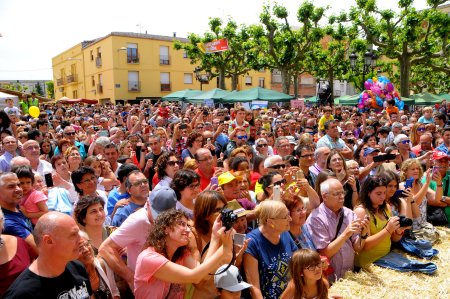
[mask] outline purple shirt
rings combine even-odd
[[[318,208],[312,211],[305,224],[312,235],[313,242],[318,251],[327,247],[332,241],[336,234],[339,219],[339,215],[338,215],[327,207],[322,202]],[[341,248],[330,260],[331,266],[334,270],[333,274],[329,275],[328,279],[332,282],[344,276],[344,273],[349,270],[353,270],[354,264],[354,251],[352,242],[357,238],[357,235],[353,235],[350,239],[347,240]],[[348,225],[357,218],[353,211],[345,207],[343,207],[344,218],[338,236],[343,233]]]
[[[316,162],[313,166],[309,167],[309,171],[317,176],[323,169],[322,170]]]

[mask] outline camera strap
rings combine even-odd
[[[340,229],[341,229],[343,222],[344,216],[344,212],[345,211],[341,210],[340,217],[338,221],[336,233],[334,237],[331,241],[330,243],[332,242],[338,237]]]
[[[232,259],[228,265],[227,266],[227,267],[222,270],[218,273],[214,273],[214,274],[209,273],[209,275],[218,275],[223,273],[227,271],[230,267],[230,266],[234,264],[236,259],[235,254],[234,243],[234,239],[232,247],[233,245]],[[203,249],[201,253],[201,258],[205,254],[208,249],[210,245],[210,242],[208,242]]]

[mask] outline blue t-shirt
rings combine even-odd
[[[183,150],[181,154],[181,157],[184,162],[185,157],[186,158],[189,157],[193,159],[194,159],[194,157],[187,148]]]
[[[426,117],[422,115],[418,120],[418,123],[430,124],[434,124],[434,120],[433,117],[429,118],[430,119],[424,118]]]
[[[4,225],[3,234],[11,235],[25,239],[32,233],[33,228],[30,220],[23,215],[22,212],[15,212],[2,208],[4,216]]]
[[[144,207],[144,205],[138,205],[132,202],[129,203],[129,204],[123,207],[118,208],[115,214],[114,215],[111,225],[117,227],[119,227],[127,218],[130,215],[140,208]]]
[[[107,213],[110,217],[114,209],[115,205],[118,201],[123,199],[130,198],[130,196],[128,192],[123,193],[125,194],[120,194],[117,187],[114,188],[114,189],[110,191],[108,195],[107,208]]]
[[[245,252],[253,256],[258,262],[258,267],[260,286],[261,291],[264,298],[279,298],[287,286],[289,280],[288,277],[288,266],[293,253],[298,249],[295,243],[288,232],[283,232],[280,237],[280,242],[276,245],[273,244],[265,238],[259,229],[253,229],[247,236],[251,240],[246,251]]]

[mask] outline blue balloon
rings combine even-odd
[[[376,96],[376,103],[379,107],[383,107],[383,101],[380,97]]]

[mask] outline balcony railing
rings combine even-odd
[[[127,63],[132,64],[138,64],[140,60],[139,57],[139,55],[128,55],[127,58]]]
[[[97,92],[99,93],[103,93],[103,85],[99,85],[101,84],[97,85]]]
[[[62,78],[58,79],[57,80],[57,86],[64,85],[64,79]]]
[[[160,86],[160,90],[163,91],[171,91],[171,87],[169,82],[169,84],[162,84],[161,82]]]
[[[141,91],[140,90],[140,81],[128,81],[128,91],[137,92]]]
[[[96,57],[96,65],[97,67],[101,67],[102,65],[102,58],[103,57],[100,56]]]
[[[168,55],[160,55],[160,65],[168,65],[170,64],[170,60]]]
[[[69,75],[65,77],[67,78],[66,79],[67,83],[70,83],[77,82],[77,75]]]

